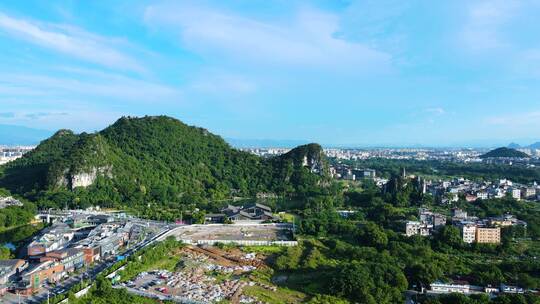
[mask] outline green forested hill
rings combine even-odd
[[[527,158],[531,157],[529,155],[525,153],[511,148],[502,147],[490,151],[480,156],[480,158]]]
[[[92,134],[83,133],[78,135],[68,130],[59,131],[22,158],[7,164],[0,171],[0,186],[18,194],[45,204],[59,205],[72,204],[83,206],[98,204],[107,206],[122,204],[145,204],[149,202],[184,203],[224,199],[233,196],[253,196],[261,192],[282,195],[301,195],[321,191],[327,169],[327,165],[321,147],[316,144],[301,146],[284,155],[267,160],[232,148],[220,137],[200,128],[189,126],[175,119],[164,116],[133,118],[124,117],[102,131]]]

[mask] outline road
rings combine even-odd
[[[130,293],[144,297],[157,299],[163,301],[171,301],[179,303],[190,304],[205,304],[205,303],[192,300],[187,298],[171,295],[152,293],[147,292],[143,291],[133,288],[121,286],[113,286],[113,288],[123,288],[127,289]]]

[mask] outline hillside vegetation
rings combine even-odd
[[[480,158],[527,158],[531,157],[529,155],[525,153],[511,148],[501,147],[496,149],[495,149],[488,152],[480,156]]]
[[[265,159],[232,148],[220,137],[201,128],[189,126],[169,116],[136,118],[124,117],[100,132],[76,134],[68,130],[60,130],[22,158],[3,166],[0,170],[0,186],[14,193],[39,202],[39,206],[62,206],[83,207],[91,205],[113,206],[124,205],[145,205],[149,203],[188,204],[226,199],[233,196],[252,197],[261,193],[283,196],[304,196],[326,191],[328,167],[321,146],[314,144],[301,146],[280,157]]]

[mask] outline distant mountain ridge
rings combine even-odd
[[[204,129],[187,125],[176,119],[165,116],[148,116],[143,118],[123,117],[100,132],[76,134],[69,130],[60,130],[23,157],[0,168],[0,186],[34,200],[50,201],[62,205],[72,200],[81,205],[116,205],[121,203],[136,204],[143,202],[174,202],[191,203],[225,199],[231,196],[253,197],[259,193],[270,193],[274,195],[302,195],[310,191],[318,191],[328,175],[328,165],[321,146],[315,143],[298,147],[283,155],[273,158],[265,159],[232,148],[220,137]]]
[[[540,141],[539,141],[537,142],[536,142],[527,146],[522,146],[516,143],[511,143],[506,147],[513,149],[518,149],[522,148],[527,149],[540,149]]]
[[[12,125],[0,124],[0,145],[7,145],[12,146],[17,145],[30,146],[39,144],[39,142],[47,138],[53,134],[53,132],[45,130],[31,128],[22,126]]]
[[[234,147],[239,148],[291,148],[302,145],[309,144],[309,141],[303,140],[290,140],[268,139],[244,139],[226,138],[225,140],[229,143]]]
[[[536,142],[528,146],[528,148],[535,149],[540,149],[540,142]]]
[[[505,147],[502,147],[495,149],[488,152],[479,157],[484,159],[487,158],[527,158],[531,157],[527,154],[523,152],[510,148]]]

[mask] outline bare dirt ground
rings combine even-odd
[[[126,286],[150,293],[174,296],[205,303],[212,303],[227,300],[233,303],[252,303],[256,304],[263,303],[245,294],[243,289],[249,286],[256,286],[266,289],[271,293],[274,287],[249,280],[252,272],[267,267],[264,261],[264,256],[260,254],[246,253],[237,248],[222,249],[209,246],[187,246],[170,253],[179,258],[179,266],[173,271],[161,270],[157,269],[141,274],[132,281],[127,282]]]

